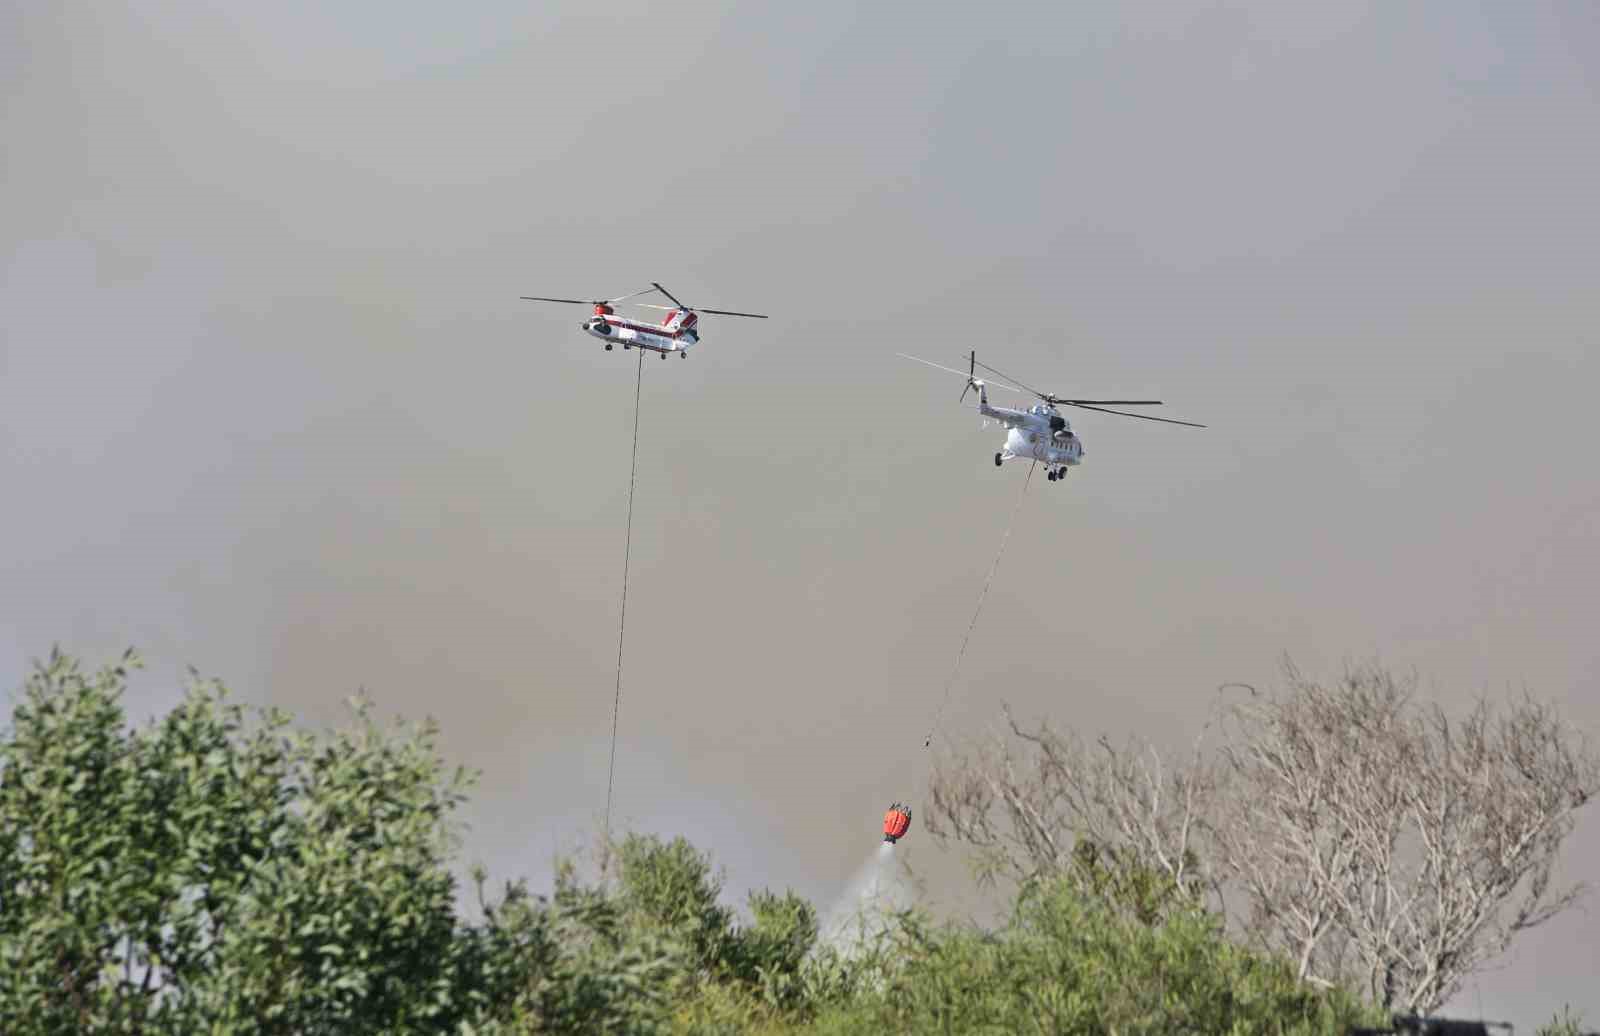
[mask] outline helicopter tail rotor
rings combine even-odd
[[[969,370],[967,380],[960,397],[960,402],[964,402],[967,392],[975,388],[980,391],[980,398],[984,395],[982,391],[985,383],[975,377],[976,362],[975,357],[975,349],[969,355]]]

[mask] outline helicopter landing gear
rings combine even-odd
[[[1056,481],[1058,477],[1056,471],[1052,470],[1047,470],[1047,480],[1052,481]]]
[[[631,348],[627,342],[622,343],[622,347],[625,351]]]
[[[665,351],[664,351],[659,354],[660,359],[665,360],[667,355]]]
[[[687,359],[687,350],[680,350],[678,356],[679,354],[680,359]]]
[[[604,346],[605,351],[612,351],[613,347],[612,343],[608,342]]]
[[[1003,457],[1001,453],[997,452],[994,456],[994,462],[996,467],[1000,467],[1003,462]]]

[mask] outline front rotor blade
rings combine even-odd
[[[715,309],[700,308],[692,311],[696,312],[723,315],[727,315],[765,319],[769,318],[767,315]]]
[[[677,305],[681,309],[690,309],[686,306],[657,282],[652,282],[655,289],[659,291]]]
[[[587,300],[578,300],[557,298],[524,296],[519,298],[526,300],[541,301],[547,301],[559,303],[564,303],[584,305],[590,305],[594,304]]]
[[[653,287],[640,290],[614,299],[606,300],[608,304],[614,304],[622,301],[658,290],[659,286],[653,286]]]
[[[1063,405],[1067,405],[1095,411],[1172,424],[1201,428],[1208,427],[1202,424],[1141,414],[1123,412],[1082,403],[1075,403],[1064,401],[1058,401]]]
[[[1162,401],[1154,400],[1108,400],[1086,399],[1065,399],[1051,396],[1048,401],[1055,404],[1088,405],[1163,405]]]
[[[966,378],[971,378],[968,373],[907,354],[897,353],[896,355]],[[985,385],[1019,393],[1023,390],[1001,382],[986,381]]]

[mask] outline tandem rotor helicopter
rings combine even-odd
[[[1109,405],[1162,406],[1159,400],[1104,400],[1065,398],[1033,389],[990,366],[976,361],[975,350],[969,355],[969,371],[965,372],[903,353],[896,355],[967,378],[961,397],[962,402],[969,390],[977,388],[979,399],[977,409],[985,418],[1000,421],[1008,430],[1004,447],[994,455],[995,466],[1000,466],[1007,460],[1018,458],[1031,459],[1047,465],[1047,478],[1053,482],[1064,479],[1069,468],[1080,464],[1084,453],[1081,440],[1072,432],[1070,425],[1056,410],[1056,406],[1067,406],[1161,422],[1201,428],[1206,426],[1190,422],[1106,409]],[[991,386],[1035,396],[1041,401],[1025,410],[990,406],[986,389]],[[1011,383],[987,381],[976,376],[978,367]]]
[[[591,301],[556,298],[522,296],[521,299],[593,306],[593,316],[580,326],[583,331],[605,342],[605,349],[610,352],[615,342],[620,342],[624,350],[634,347],[657,352],[663,360],[670,352],[686,358],[689,348],[699,342],[698,313],[767,319],[767,315],[686,306],[658,283],[652,281],[652,287],[613,299]],[[668,310],[667,315],[660,324],[614,316],[614,304],[652,292],[659,292],[673,302],[673,306],[644,303],[634,303],[647,308]]]

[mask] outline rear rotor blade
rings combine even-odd
[[[659,291],[677,305],[681,309],[690,309],[686,306],[657,282],[652,282],[655,289]]]
[[[724,315],[728,315],[764,319],[770,318],[766,315],[742,312],[703,308],[693,310],[694,312]]]
[[[1058,402],[1064,405],[1072,406],[1095,411],[1147,420],[1199,428],[1208,427],[1202,424],[1141,414],[1112,410],[1083,403],[1075,403],[1062,400]]]
[[[593,303],[587,300],[579,300],[556,298],[522,296],[520,299],[536,301],[544,301],[584,305],[592,305]]]
[[[654,291],[659,290],[659,286],[657,285],[650,288],[643,289],[617,298],[606,300],[606,304],[613,304]]]
[[[688,312],[707,313],[723,315],[729,315],[751,317],[767,319],[766,315],[709,309],[689,309]],[[647,308],[672,311],[684,308],[657,304],[635,304]]]

